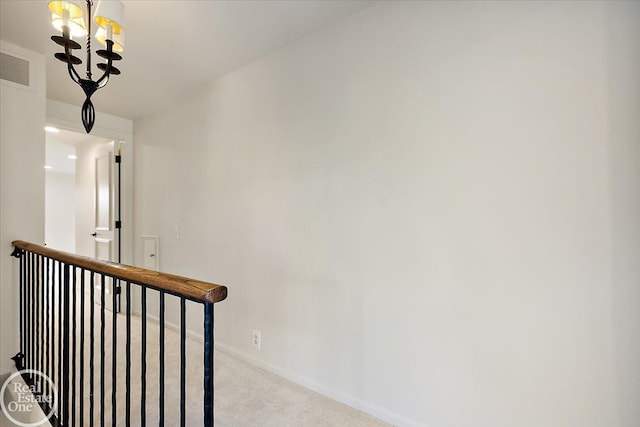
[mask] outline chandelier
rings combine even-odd
[[[71,79],[81,87],[86,97],[82,107],[82,122],[86,132],[90,133],[95,121],[95,110],[90,97],[98,90],[107,85],[110,75],[119,75],[121,71],[112,64],[123,58],[118,52],[122,52],[124,47],[124,6],[120,0],[99,0],[93,19],[99,27],[94,38],[107,49],[98,49],[95,53],[106,61],[97,64],[97,68],[102,71],[102,75],[97,79],[93,80],[91,54],[92,28],[92,14],[93,0],[49,0],[48,6],[52,13],[52,23],[55,28],[62,32],[62,36],[51,36],[53,41],[64,48],[64,53],[56,53],[55,57],[66,64]],[[81,45],[71,38],[76,37],[81,37],[86,35],[86,75],[83,79],[77,71],[74,66],[82,64],[82,60],[73,54],[74,50],[81,49]],[[86,7],[86,20],[84,14],[84,7]]]

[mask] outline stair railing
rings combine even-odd
[[[126,334],[125,354],[126,382],[124,405],[124,425],[131,426],[131,381],[140,381],[140,426],[146,425],[146,383],[150,374],[146,371],[147,343],[147,290],[159,292],[159,312],[158,325],[159,335],[158,408],[158,425],[163,426],[165,421],[165,298],[178,298],[180,305],[180,425],[185,426],[187,417],[186,375],[186,343],[187,339],[186,302],[191,301],[203,305],[203,335],[203,424],[208,427],[214,425],[214,305],[227,297],[227,287],[146,269],[93,259],[55,250],[23,241],[13,241],[13,256],[19,259],[19,320],[20,352],[13,358],[19,371],[41,372],[50,378],[50,383],[34,373],[23,374],[23,379],[38,394],[45,397],[53,386],[59,402],[55,408],[44,399],[39,402],[45,414],[51,413],[51,425],[66,426],[104,424],[116,426],[122,403],[117,392],[117,366],[122,350],[117,347],[118,319],[117,309],[119,290],[124,287]],[[132,378],[131,368],[132,314],[132,291],[135,287],[140,289],[141,307],[140,319],[141,325],[140,378]],[[109,413],[105,410],[105,367],[107,354],[105,347],[106,325],[107,285],[110,280],[113,285],[109,297],[111,301],[111,405]],[[94,384],[95,358],[100,358],[100,385]],[[100,340],[100,351],[95,355],[96,340]],[[90,350],[87,356],[85,339],[90,341]],[[95,308],[94,300],[99,295],[99,307]],[[83,401],[88,394],[89,398],[88,409]],[[88,292],[91,304],[86,304],[85,296]],[[99,338],[96,337],[96,322],[99,328]],[[89,306],[88,320],[84,309]],[[84,377],[88,370],[88,386]]]

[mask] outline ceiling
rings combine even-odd
[[[124,0],[126,20],[126,43],[122,61],[116,65],[122,71],[121,75],[111,77],[108,87],[96,93],[93,98],[97,110],[130,119],[134,119],[152,112],[220,77],[285,46],[302,37],[338,21],[374,3],[370,1],[289,0],[285,1],[265,0],[261,1],[165,0]],[[82,90],[69,79],[65,66],[52,56],[60,49],[49,38],[56,33],[50,23],[50,15],[45,0],[0,0],[0,39],[43,54],[46,58],[48,98],[79,105],[83,102]],[[83,51],[77,54],[84,61]]]

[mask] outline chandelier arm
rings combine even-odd
[[[100,89],[104,87],[108,84],[110,74],[108,70],[107,70],[99,80],[97,81],[98,85],[98,89]]]
[[[113,61],[113,57],[110,55],[113,51],[113,42],[110,40],[106,40],[106,45],[108,54],[107,61],[107,65],[103,74],[97,81],[98,88],[103,88],[108,83],[110,74],[112,70]]]
[[[80,84],[80,78],[77,72],[71,63],[68,63],[68,71],[71,78],[76,84]]]
[[[108,82],[111,69],[112,65],[112,60],[108,58],[107,66],[103,74],[97,81],[98,87],[101,88],[105,87]]]
[[[70,59],[67,63],[68,72],[72,80],[78,85],[81,78],[73,66]],[[67,58],[71,58],[72,55],[71,50],[68,46],[66,47],[65,48],[65,53],[67,56]]]

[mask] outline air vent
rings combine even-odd
[[[0,79],[8,81],[25,86],[29,86],[29,61],[9,55],[10,54],[0,53]]]

